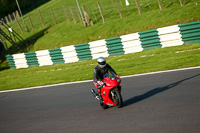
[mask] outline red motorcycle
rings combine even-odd
[[[98,93],[95,92],[94,89],[91,89],[91,91],[95,98],[100,102],[100,106],[104,109],[106,109],[110,106],[115,106],[115,104],[118,108],[122,107],[123,103],[122,97],[121,94],[121,78],[117,76],[117,75],[110,71],[107,71],[109,72],[105,74],[102,81],[103,83],[101,87],[101,91]]]

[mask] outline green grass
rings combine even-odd
[[[63,46],[79,44],[107,38],[114,37],[126,34],[131,33],[154,29],[162,27],[196,21],[200,21],[200,10],[199,6],[200,4],[200,0],[185,0],[185,5],[181,7],[178,0],[174,2],[173,0],[171,5],[169,0],[162,0],[163,6],[163,11],[160,11],[156,0],[139,0],[142,12],[141,16],[138,14],[137,9],[133,0],[129,0],[130,6],[125,6],[125,1],[121,0],[119,1],[124,19],[120,19],[115,3],[115,0],[104,0],[100,1],[103,10],[105,15],[106,22],[102,23],[101,17],[97,5],[97,0],[78,0],[81,7],[84,5],[89,15],[94,23],[94,25],[86,28],[79,21],[76,9],[77,8],[75,0],[52,0],[41,6],[29,13],[31,16],[35,28],[36,29],[32,30],[26,13],[25,17],[25,21],[29,28],[31,32],[23,32],[21,35],[24,39],[28,41],[30,45],[30,51],[34,51],[48,49],[57,48]],[[50,7],[52,7],[55,13],[58,23],[59,24],[55,25],[54,24],[50,11]],[[75,25],[70,14],[69,5],[71,6],[75,15],[77,23]],[[62,5],[64,5],[68,13],[69,18],[70,22],[66,21],[65,16],[63,12]],[[38,11],[41,11],[45,21],[45,28],[43,28]],[[17,25],[14,21],[11,25],[19,34],[20,32]],[[22,21],[21,23],[22,27],[23,27]]]
[[[197,44],[187,45],[152,50],[140,52],[139,53],[123,55],[110,57],[107,58],[107,62],[115,69],[119,76],[131,75],[136,74],[151,72],[189,67],[200,66],[199,57],[200,59],[200,43]],[[11,69],[0,71],[0,90],[7,90],[12,89],[29,87],[45,85],[61,83],[68,82],[85,80],[89,80],[93,78],[93,70],[96,65],[96,60],[90,60],[88,61],[83,61],[75,63],[62,64],[54,65],[50,66],[36,67],[25,69]]]

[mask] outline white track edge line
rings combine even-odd
[[[196,69],[200,68],[200,66],[196,66],[198,67],[193,67],[185,68],[177,69],[162,71],[153,72],[140,74],[125,76],[120,77],[122,78],[135,77],[139,76],[148,75],[161,73],[172,72],[176,71],[180,71],[187,70]]]
[[[7,92],[12,92],[19,91],[28,90],[40,88],[44,88],[57,86],[71,84],[84,83],[94,81],[92,80],[87,80],[83,81],[79,81],[71,82],[56,84],[41,86],[32,87],[26,88],[16,89],[10,90],[0,91],[0,93]],[[162,73],[170,72],[179,71],[194,69],[196,69],[200,68],[200,66],[196,66],[198,67],[194,67],[184,68],[171,70],[161,71],[146,73],[134,75],[125,76],[121,76],[121,78],[125,78],[134,77],[148,75]]]

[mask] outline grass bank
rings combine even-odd
[[[130,5],[126,6],[124,0],[119,0],[120,5],[123,17],[121,20],[116,5],[115,0],[103,0],[99,2],[102,4],[102,9],[104,13],[106,21],[105,23],[102,22],[98,7],[97,6],[97,0],[79,0],[80,7],[85,6],[88,13],[91,19],[94,23],[94,26],[84,27],[79,21],[77,14],[76,8],[77,8],[75,0],[52,0],[41,6],[29,13],[32,19],[35,28],[32,31],[31,27],[27,13],[24,17],[25,21],[27,25],[31,32],[24,32],[20,34],[25,40],[29,42],[30,47],[30,51],[35,51],[39,50],[57,48],[63,46],[72,45],[94,41],[96,40],[109,38],[131,33],[154,29],[158,28],[177,24],[181,24],[200,20],[200,10],[199,6],[200,4],[200,0],[185,0],[185,5],[181,7],[179,1],[162,0],[163,9],[164,10],[160,11],[157,1],[153,0],[139,0],[142,12],[141,16],[138,14],[136,6],[133,0],[129,0]],[[54,24],[50,10],[51,6],[54,10],[55,14],[58,24],[54,26]],[[70,14],[69,6],[71,6],[77,21],[75,25]],[[65,6],[67,12],[69,17],[69,21],[66,21],[62,6]],[[39,10],[41,11],[44,18],[45,24],[44,28],[40,19]],[[19,34],[20,32],[16,22],[11,23],[11,25]],[[22,27],[24,27],[21,19],[21,23]]]
[[[48,49],[57,48],[63,46],[78,44],[85,43],[97,40],[109,38],[137,32],[149,30],[172,25],[198,21],[200,20],[200,14],[199,16],[200,8],[193,3],[181,7],[177,6],[173,8],[168,8],[162,11],[157,10],[149,11],[151,12],[146,12],[141,15],[134,13],[121,19],[117,17],[110,19],[104,23],[100,22],[97,23],[92,26],[86,28],[79,24],[74,24],[63,22],[48,29],[44,32],[44,36],[40,37],[34,44],[31,51],[35,51],[44,49]]]
[[[107,58],[107,62],[115,69],[119,76],[131,75],[136,74],[151,72],[189,67],[200,66],[200,43],[197,44],[187,45],[158,49],[140,52],[139,53],[123,55],[110,57]],[[45,85],[75,81],[88,80],[93,78],[93,70],[96,65],[96,60],[88,60],[90,61],[85,61],[74,63],[53,65],[51,66],[36,67],[25,69],[12,69],[0,71],[0,90],[7,90],[12,89],[29,87]]]

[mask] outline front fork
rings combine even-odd
[[[114,97],[114,94],[112,90],[111,92],[111,96]]]
[[[115,102],[116,95],[114,93],[115,90],[118,90],[121,94],[121,87],[114,87],[116,88],[112,88],[110,92],[110,97],[113,101],[115,104],[116,100]]]

